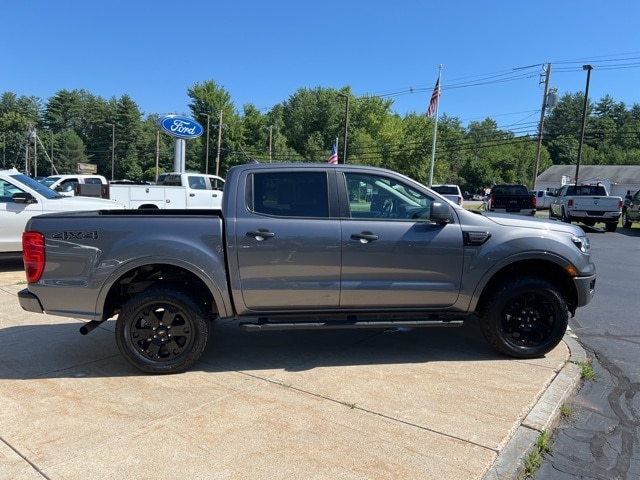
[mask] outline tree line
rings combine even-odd
[[[224,175],[230,167],[252,160],[263,162],[326,162],[335,138],[343,139],[345,126],[345,101],[348,96],[347,163],[385,167],[400,172],[425,184],[429,182],[435,120],[416,112],[402,116],[392,111],[393,101],[374,96],[355,97],[348,88],[300,88],[287,99],[264,113],[251,104],[243,105],[241,111],[235,106],[229,93],[213,81],[205,81],[188,88],[188,115],[204,126],[205,135],[186,142],[186,169]],[[105,99],[84,90],[62,90],[46,100],[4,92],[0,98],[0,134],[3,168],[15,167],[32,175],[46,176],[52,173],[76,173],[78,163],[91,163],[107,178],[154,181],[156,174],[172,170],[174,154],[172,138],[157,131],[158,114],[143,115],[135,101],[127,95]],[[460,119],[443,114],[438,119],[433,183],[455,183],[472,193],[495,183],[531,183],[537,155],[538,135],[501,129],[491,117],[463,126]],[[588,102],[581,164],[640,165],[640,104],[634,104],[631,108],[607,95],[596,103]],[[566,93],[545,119],[538,170],[539,174],[553,164],[572,164],[576,162],[583,117],[584,93]],[[344,145],[339,145],[340,162],[344,157]]]

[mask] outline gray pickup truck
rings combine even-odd
[[[593,298],[596,276],[587,238],[579,227],[540,219],[467,211],[447,201],[428,188],[398,173],[378,168],[350,165],[302,164],[246,164],[229,170],[221,210],[145,210],[85,212],[36,216],[28,223],[23,238],[23,255],[29,285],[18,294],[22,309],[88,320],[80,329],[86,334],[106,320],[115,317],[115,339],[122,354],[135,368],[148,373],[176,373],[190,368],[204,351],[209,333],[209,319],[232,319],[248,331],[303,329],[460,326],[465,320],[476,321],[489,344],[504,354],[521,358],[540,357],[555,347],[562,338],[570,315]]]

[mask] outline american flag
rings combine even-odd
[[[337,142],[334,142],[331,151],[331,153],[328,159],[328,163],[331,164],[338,164],[338,163]]]
[[[432,94],[429,106],[426,113],[426,117],[428,118],[432,116],[436,110],[440,94],[440,87],[439,83],[440,79],[438,78]]]

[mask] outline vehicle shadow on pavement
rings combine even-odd
[[[421,363],[434,362],[504,360],[508,358],[497,353],[485,342],[476,323],[472,321],[459,328],[434,328],[358,330],[291,331],[249,333],[241,330],[235,322],[217,320],[212,327],[207,347],[201,359],[189,370],[209,373],[274,369],[294,372],[323,367]],[[113,332],[114,320],[107,322],[85,337],[77,331],[83,322],[20,325],[0,328],[0,379],[15,379],[109,377],[145,375],[126,363],[118,351]]]
[[[0,272],[24,272],[24,266],[23,261],[21,257],[7,257],[3,258],[0,258]]]
[[[629,237],[640,237],[640,229],[636,228],[629,229],[621,228],[617,228],[616,232]]]

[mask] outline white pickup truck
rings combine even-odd
[[[530,192],[536,199],[536,210],[547,209],[550,207],[551,202],[553,199],[552,191],[548,190],[531,190]]]
[[[76,185],[105,185],[108,183],[106,178],[102,175],[82,174],[66,174],[64,175],[52,175],[38,181],[39,182],[64,196],[74,196],[74,193]]]
[[[605,186],[599,183],[591,185],[566,185],[555,191],[549,209],[549,218],[557,218],[567,223],[578,221],[588,226],[592,226],[596,223],[605,223],[606,232],[612,232],[616,230],[623,206],[622,197],[610,196]]]
[[[167,173],[160,175],[157,185],[143,184],[110,182],[108,186],[92,185],[76,185],[76,195],[87,196],[100,196],[124,205],[129,209],[220,209],[222,200],[222,193],[224,181],[221,177],[206,174],[186,172],[187,173]]]
[[[63,196],[48,187],[14,169],[0,171],[0,256],[12,256],[22,253],[22,234],[29,219],[33,216],[48,213],[72,211],[92,211],[110,209],[124,209],[123,205],[107,200],[92,198],[83,198]]]

